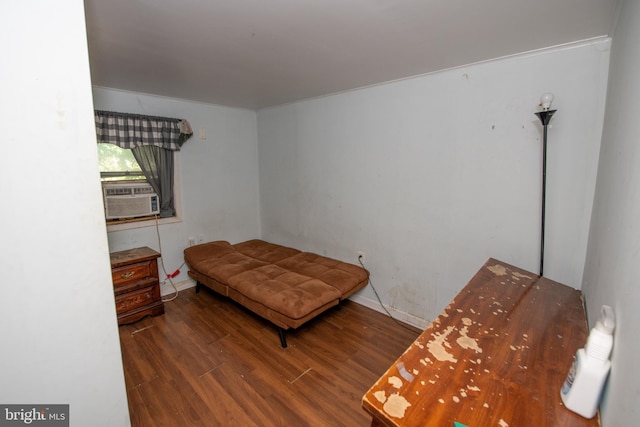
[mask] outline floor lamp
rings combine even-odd
[[[540,262],[539,275],[543,277],[544,257],[545,225],[546,186],[546,168],[547,146],[547,131],[548,125],[552,117],[557,110],[551,110],[551,104],[554,98],[553,94],[549,93],[544,93],[540,99],[540,103],[541,111],[534,114],[541,120],[543,128],[543,151],[542,174],[542,201],[541,224],[540,249]]]

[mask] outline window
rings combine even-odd
[[[159,214],[159,197],[148,182],[131,149],[122,148],[113,144],[101,143],[98,147],[99,166],[104,200],[105,216],[108,224],[116,224],[138,222],[153,219]]]
[[[185,120],[95,110],[97,140],[99,148],[100,166],[105,198],[105,215],[107,219],[122,219],[158,214],[160,218],[172,218],[176,216],[177,201],[174,192],[174,178],[177,174],[174,166],[176,153],[182,145],[193,134],[190,124]]]
[[[160,224],[180,221],[181,211],[181,196],[179,190],[179,172],[176,152],[171,152],[174,162],[173,176],[176,188],[172,189],[174,214],[160,217],[160,197],[151,186],[147,180],[131,149],[124,149],[112,144],[102,143],[98,145],[98,156],[105,208],[105,216],[109,230],[113,231],[155,225],[157,220]],[[124,208],[130,214],[120,215],[118,210],[108,210],[107,207],[113,207],[115,203],[116,209],[119,204],[125,204]],[[141,212],[154,212],[150,215],[135,215]]]
[[[146,182],[146,179],[139,164],[135,158],[131,149],[125,149],[113,144],[101,143],[98,147],[99,165],[101,178],[102,182],[115,181],[133,180]]]

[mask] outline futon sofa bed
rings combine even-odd
[[[369,278],[369,271],[359,266],[343,262],[330,258],[261,240],[255,239],[233,245],[226,241],[216,241],[192,246],[184,250],[184,259],[189,269],[188,273],[196,282],[196,293],[203,285],[233,300],[277,326],[282,347],[287,348],[285,332],[290,329],[295,329],[332,307],[367,285]]]

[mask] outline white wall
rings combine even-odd
[[[416,322],[433,319],[490,256],[537,273],[539,262],[542,127],[534,115],[542,92],[554,92],[558,110],[549,129],[547,221],[545,276],[575,287],[581,286],[598,156],[604,106],[610,40],[601,40],[483,63],[410,79],[259,111],[258,120],[262,231],[264,238],[354,262],[356,251],[364,251],[372,279],[384,303],[399,311],[397,316]],[[374,294],[367,288],[358,297],[360,302],[373,303]]]
[[[25,1],[3,4],[3,23],[0,27],[2,66],[0,85],[0,115],[3,125],[3,152],[0,158],[0,174],[3,184],[3,200],[0,212],[2,267],[0,310],[0,402],[4,404],[70,404],[71,426],[128,426],[129,418],[121,358],[99,181],[88,57],[82,1],[53,2],[45,1]]]
[[[591,325],[597,320],[602,304],[611,305],[616,313],[617,322],[608,391],[604,397],[602,417],[603,426],[637,425],[640,417],[640,376],[637,363],[640,346],[637,327],[640,323],[640,288],[637,283],[640,270],[640,148],[639,142],[640,128],[640,81],[640,52],[637,47],[640,36],[640,3],[634,0],[623,1],[622,9],[613,39],[606,110],[595,201],[583,283]]]
[[[256,113],[252,111],[205,104],[138,93],[95,87],[93,91],[95,109],[181,118],[188,119],[195,133],[183,146],[178,155],[179,179],[177,184],[181,193],[182,203],[182,221],[159,226],[162,249],[162,260],[168,273],[175,271],[183,262],[183,249],[188,246],[188,238],[203,236],[205,241],[228,240],[233,243],[253,238],[260,237],[258,167],[256,132]],[[155,226],[123,231],[110,231],[108,235],[110,251],[114,251],[141,246],[147,246],[160,251],[156,230]],[[177,285],[187,280],[186,268],[182,268],[180,275],[173,279]],[[206,139],[199,139],[199,128],[205,128]],[[165,285],[163,292],[170,291]]]

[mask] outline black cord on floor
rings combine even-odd
[[[380,305],[386,313],[394,322],[403,327],[414,332],[416,328],[405,324],[394,318],[392,314],[388,310],[382,302],[380,297],[376,290],[374,285],[369,274],[369,283]],[[369,270],[367,270],[362,260],[362,256],[358,256],[358,261],[361,265],[363,269],[364,269],[369,273]]]

